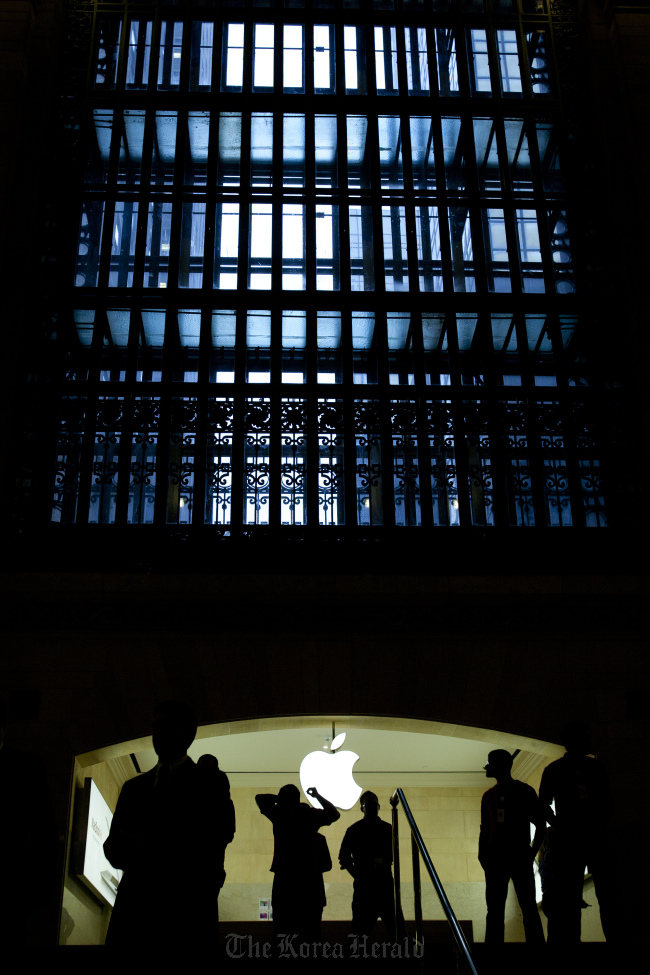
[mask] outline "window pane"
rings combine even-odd
[[[148,214],[145,256],[144,287],[157,288],[166,288],[168,281],[169,258],[171,234],[172,208],[171,203],[148,203]]]
[[[330,25],[314,25],[314,56],[314,89],[316,93],[325,93],[334,92],[335,86],[334,28]]]
[[[190,63],[190,79],[189,86],[191,91],[209,91],[211,88],[214,24],[194,21],[192,25],[192,33]]]
[[[207,172],[210,118],[210,112],[197,112],[189,111],[188,116],[188,136],[185,163],[185,184],[198,187],[207,185]]]
[[[359,94],[365,94],[366,90],[365,53],[365,35],[363,27],[344,26],[344,59],[346,91]]]
[[[459,94],[458,66],[457,59],[455,31],[443,28],[434,30],[434,35],[436,43],[438,82],[440,95],[444,97],[454,96]]]
[[[250,208],[249,247],[249,288],[267,290],[271,288],[272,221],[272,204],[253,203]]]
[[[430,117],[410,117],[410,125],[412,166],[414,189],[435,191],[436,185],[436,175],[434,159],[434,150],[432,134],[432,121]]]
[[[498,192],[501,188],[501,184],[497,146],[496,124],[494,119],[478,119],[474,118],[473,123],[474,139],[479,187],[483,192]]]
[[[304,187],[305,171],[305,115],[285,114],[283,118],[283,187]]]
[[[368,125],[366,116],[347,116],[347,151],[348,187],[353,188],[370,189],[370,169],[366,149],[366,142]]]
[[[274,76],[274,25],[255,24],[254,29],[254,46],[253,85],[255,89],[272,89]]]
[[[121,136],[118,175],[118,184],[140,184],[142,162],[145,122],[145,110],[125,110],[123,117],[123,128]]]
[[[270,187],[272,183],[273,137],[273,115],[264,113],[253,113],[251,120],[251,185],[259,187]]]
[[[504,119],[505,136],[513,191],[532,192],[533,184],[528,140],[523,122],[519,120]]]
[[[409,290],[406,242],[406,229],[405,208],[401,206],[383,206],[382,211],[382,222],[384,253],[385,285],[386,291],[396,291]]]
[[[337,188],[338,184],[337,163],[337,120],[335,115],[316,115],[314,122],[315,152],[315,177],[317,189]]]
[[[410,94],[429,94],[429,72],[427,56],[427,43],[426,30],[422,28],[406,27],[405,34],[408,90]]]
[[[303,27],[299,25],[285,25],[283,29],[284,46],[283,51],[283,89],[300,92],[304,90],[303,69]]]
[[[469,49],[470,89],[472,94],[491,93],[491,87],[487,38],[485,30],[473,29],[468,31]]]
[[[402,189],[404,184],[403,179],[402,144],[399,117],[391,116],[378,116],[378,130],[381,182],[382,188],[393,189]]]
[[[305,290],[305,242],[304,207],[298,204],[283,204],[282,211],[282,289],[287,290]]]
[[[396,37],[396,27],[374,27],[375,53],[376,86],[379,94],[394,94],[398,92]]]
[[[246,376],[247,382],[269,383],[271,378],[270,367],[271,321],[271,312],[265,311],[248,312],[246,322],[246,344],[247,348],[246,361]]]
[[[465,142],[462,119],[458,118],[444,118],[441,120],[442,126],[445,172],[448,189],[457,191],[466,189],[466,173]]]
[[[171,185],[173,180],[176,145],[177,117],[176,112],[156,111],[151,178],[151,183],[157,185]]]
[[[351,279],[350,286],[352,291],[373,291],[375,286],[374,281],[374,264],[371,207],[367,205],[361,206],[350,206],[349,211],[349,228]]]
[[[545,291],[543,273],[539,234],[536,211],[528,209],[517,209],[516,218],[522,277],[522,284],[524,292],[541,292]]]
[[[220,289],[235,289],[237,285],[238,257],[239,227],[239,203],[218,203],[216,208],[214,286]]]
[[[177,90],[180,84],[183,26],[182,22],[162,21],[161,28],[157,85],[159,90]]]
[[[132,20],[129,29],[129,39],[127,59],[126,82],[126,88],[133,90],[144,89],[148,87],[149,77],[152,31],[152,21]]]
[[[179,287],[201,288],[203,279],[203,265],[205,230],[206,203],[195,202],[182,204],[182,212],[179,273]]]
[[[420,292],[441,292],[443,287],[438,210],[437,206],[415,207],[419,281]]]
[[[488,265],[487,269],[488,275],[488,287],[490,291],[499,292],[511,292],[511,283],[509,271],[508,254],[504,216],[503,209],[491,208],[483,211],[484,225],[486,232],[486,253]]]
[[[225,64],[222,75],[222,88],[237,91],[242,91],[243,75],[244,29],[244,24],[224,24],[226,50],[225,55]]]
[[[224,188],[240,186],[241,144],[241,135],[242,117],[240,113],[221,113],[219,117],[219,139],[217,169],[217,185]]]
[[[339,207],[327,204],[316,204],[316,286],[318,290],[340,290],[339,240]]]
[[[452,269],[455,292],[475,292],[474,261],[472,238],[469,214],[467,207],[451,207],[449,211],[449,225],[452,260]]]
[[[105,205],[103,201],[85,201],[82,205],[77,251],[77,257],[75,275],[75,287],[96,287],[99,268],[100,251],[104,217],[104,209]]]
[[[522,89],[516,31],[508,30],[497,30],[497,36],[502,94],[521,94]]]
[[[364,311],[353,311],[351,315],[353,358],[353,384],[377,384],[377,368],[375,330],[375,317],[374,312]]]
[[[132,287],[133,281],[133,261],[135,253],[138,213],[138,202],[122,202],[118,201],[115,206],[113,229],[112,235],[111,264],[109,276],[109,287]]]

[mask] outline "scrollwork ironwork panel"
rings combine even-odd
[[[319,458],[318,474],[319,496],[319,524],[328,526],[345,524],[344,436],[343,419],[343,405],[340,401],[320,399],[318,403],[318,436]]]
[[[306,404],[304,400],[284,399],[281,403],[280,421],[281,433],[281,524],[286,525],[302,525],[306,523],[306,434]]]
[[[244,422],[245,428],[245,454],[244,475],[245,479],[244,516],[244,523],[248,525],[268,525],[270,516],[269,503],[270,474],[271,420],[271,408],[270,399],[247,399]]]
[[[490,415],[486,404],[480,401],[464,404],[465,443],[468,456],[470,501],[472,524],[476,526],[494,526],[493,491],[493,473],[491,457]]]
[[[57,439],[51,514],[51,522],[73,524],[77,519],[77,511],[81,471],[81,452],[85,422],[86,406],[85,401],[78,399],[64,400]]]
[[[167,524],[191,525],[193,517],[196,436],[197,404],[195,400],[185,399],[173,400],[170,407],[170,421],[169,454],[167,484]]]
[[[221,525],[230,525],[232,516],[231,506],[233,469],[232,464],[233,430],[234,407],[232,400],[219,400],[209,402],[207,420],[208,425],[206,475],[206,505],[205,520],[206,524]]]
[[[382,481],[382,447],[380,434],[379,401],[356,400],[354,404],[354,416],[356,451],[356,498],[357,522],[359,526],[373,526],[382,525],[384,521]]]
[[[391,404],[391,419],[393,458],[393,476],[395,507],[395,524],[399,526],[420,526],[422,519],[421,514],[420,489],[417,441],[417,423],[415,403],[394,400]]]
[[[539,432],[539,445],[543,456],[544,476],[544,489],[546,508],[547,524],[552,527],[564,527],[571,526],[573,522],[569,480],[566,462],[564,428],[559,402],[544,402],[538,404],[536,421]]]
[[[152,524],[154,520],[154,510],[156,483],[156,463],[160,414],[160,402],[151,400],[135,400],[133,411],[133,427],[129,483],[129,491],[127,515],[127,524]]]
[[[527,419],[523,402],[514,401],[499,405],[499,426],[501,430],[504,455],[508,516],[509,524],[524,527],[534,526],[535,522],[532,485],[532,478],[529,461],[529,441],[527,431]]]
[[[431,484],[432,488],[433,524],[437,526],[456,526],[460,525],[457,477],[455,459],[455,441],[453,429],[451,406],[450,401],[434,401],[427,404],[429,449],[431,458]]]

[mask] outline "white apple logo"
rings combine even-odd
[[[314,751],[305,756],[301,764],[299,773],[301,786],[311,805],[319,809],[323,808],[316,798],[307,795],[307,788],[315,787],[320,794],[338,808],[345,810],[351,809],[359,799],[362,789],[355,781],[352,772],[353,767],[360,756],[351,751],[336,752],[345,739],[346,734],[342,733],[333,738],[329,751]]]

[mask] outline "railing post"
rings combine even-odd
[[[466,938],[459,924],[429,855],[402,789],[398,788],[390,799],[393,810],[393,840],[394,860],[396,864],[395,875],[397,900],[399,905],[401,928],[405,935],[405,927],[401,907],[401,900],[399,890],[399,860],[398,837],[397,806],[400,801],[412,835],[414,888],[416,899],[416,944],[421,944],[423,940],[420,887],[420,865],[415,850],[419,850],[430,878],[433,884],[451,929],[458,958],[462,957],[470,975],[478,975]]]
[[[400,865],[399,842],[399,831],[398,812],[397,808],[399,800],[396,794],[391,797],[392,815],[393,866],[395,901],[395,919],[396,939],[401,942],[406,936],[406,930],[401,903],[401,882]]]
[[[423,923],[420,876],[420,853],[415,836],[411,832],[412,867],[413,873],[414,905],[415,921],[415,942],[419,952],[423,950]]]

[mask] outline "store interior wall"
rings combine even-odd
[[[459,920],[472,921],[474,941],[483,941],[485,930],[485,883],[477,857],[481,797],[485,788],[430,788],[413,786],[404,791],[451,904]],[[237,833],[226,853],[226,882],[219,898],[220,921],[259,921],[259,900],[271,897],[272,877],[270,869],[273,852],[272,825],[259,812],[255,803],[256,792],[277,792],[277,783],[265,784],[261,775],[259,785],[254,788],[235,787],[231,789],[237,817]],[[111,909],[101,903],[74,874],[68,861],[64,890],[60,945],[103,945]],[[325,877],[327,903],[322,920],[351,920],[352,878],[338,867],[338,852],[345,830],[362,815],[358,806],[348,811],[342,811],[340,820],[324,830],[334,867]],[[84,767],[77,760],[75,771],[75,788],[82,787],[84,778],[91,777],[113,812],[119,793],[122,767],[113,761]],[[405,819],[400,817],[400,846],[403,908],[406,919],[414,916],[410,837]],[[584,897],[590,905],[582,914],[582,941],[604,941],[596,897],[588,883]],[[506,912],[505,939],[511,943],[525,941],[521,913],[510,883]],[[423,871],[422,882],[423,915],[425,919],[443,919],[444,915],[432,885]],[[391,820],[390,796],[394,790],[368,779],[362,785],[379,795],[381,818]],[[547,757],[527,781],[537,789],[542,770],[551,758]],[[74,813],[72,808],[70,826],[72,830]],[[299,785],[297,774],[292,780]]]

